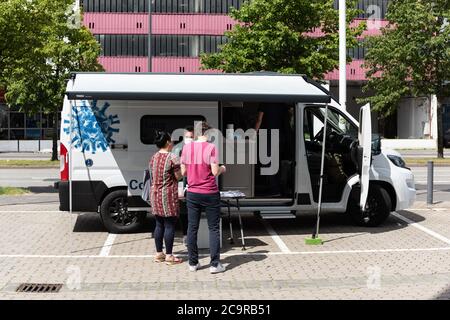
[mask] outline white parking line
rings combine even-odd
[[[116,234],[109,234],[98,256],[105,257],[109,256],[110,251],[113,244],[116,238]]]
[[[301,251],[279,252],[246,252],[226,253],[222,253],[221,256],[260,256],[283,255],[319,255],[342,254],[353,254],[376,253],[410,252],[427,252],[450,251],[450,247],[435,247],[431,248],[416,248],[384,249],[353,250],[339,250],[333,251],[329,250],[319,251]],[[110,255],[106,256],[94,255],[0,255],[0,258],[39,258],[37,259],[46,258],[76,259],[95,258],[115,258],[119,259],[124,258],[142,258],[146,259],[155,257],[152,255]],[[209,254],[199,254],[200,257],[209,257]]]
[[[288,253],[292,252],[290,250],[278,235],[272,227],[266,220],[262,220],[262,222],[270,236],[280,249],[282,253]]]
[[[396,212],[392,212],[392,215],[414,227],[430,235],[435,238],[440,240],[450,245],[450,239],[447,238],[434,231],[423,226],[401,215]]]

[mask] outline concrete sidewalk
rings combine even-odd
[[[50,160],[52,155],[51,152],[41,152],[37,153],[33,152],[0,152],[0,159],[3,160]]]
[[[51,151],[47,152],[0,152],[0,159],[20,160],[24,159],[33,160],[43,160],[51,158]],[[399,152],[405,157],[437,157],[437,151],[429,149],[415,150],[409,150],[395,149]],[[444,153],[444,157],[450,157],[450,149],[445,149]]]
[[[410,150],[394,149],[397,151],[404,157],[407,158],[436,158],[437,156],[437,150],[426,149],[420,150]],[[444,149],[444,157],[450,157],[450,149]]]

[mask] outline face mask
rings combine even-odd
[[[193,138],[186,138],[188,137],[184,138],[184,143],[187,144],[191,143],[193,140]]]

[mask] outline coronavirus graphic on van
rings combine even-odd
[[[84,100],[82,100],[79,106],[72,106],[72,145],[77,149],[81,148],[81,152],[89,151],[94,154],[98,151],[106,151],[110,144],[116,141],[112,138],[113,134],[119,132],[119,128],[114,128],[113,125],[121,123],[117,115],[107,115],[106,111],[111,105],[106,101],[101,108],[97,107],[97,100],[92,101],[90,105]],[[66,134],[70,134],[70,120],[64,120],[64,131]]]

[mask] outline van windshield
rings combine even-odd
[[[357,126],[346,117],[339,111],[333,108],[328,107],[328,121],[327,125],[331,126],[333,130],[341,135],[346,135],[351,137],[354,139],[358,139],[358,130]],[[325,107],[321,107],[316,109],[312,112],[321,120],[322,124],[324,119],[325,113]]]

